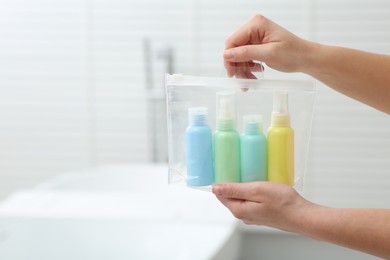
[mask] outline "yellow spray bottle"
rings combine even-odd
[[[290,125],[290,117],[288,109],[288,94],[284,92],[277,92],[274,94],[273,107],[273,111],[271,117],[271,125],[268,131],[267,140],[268,164],[268,181],[283,183],[292,186],[294,185],[294,132]]]

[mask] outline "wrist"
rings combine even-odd
[[[305,41],[304,47],[301,64],[300,71],[307,74],[312,75],[316,73],[316,68],[317,70],[320,65],[321,53],[324,46],[318,43],[307,41]]]
[[[307,207],[302,209],[295,222],[295,226],[296,230],[294,232],[305,236],[320,240],[324,240],[323,234],[330,231],[332,224],[336,223],[328,220],[332,218],[334,211],[332,208],[327,207],[308,202]]]
[[[299,205],[298,204],[294,211],[290,213],[289,223],[290,223],[288,231],[296,233],[307,236],[310,232],[311,225],[308,223],[316,222],[315,216],[317,215],[313,212],[321,212],[325,207],[315,204],[304,199],[303,200]]]

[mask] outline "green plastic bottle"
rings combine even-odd
[[[214,135],[214,149],[215,183],[228,182],[240,182],[240,137],[236,129],[235,100],[235,92],[219,92],[217,95],[217,129]]]

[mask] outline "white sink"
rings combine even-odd
[[[166,166],[136,165],[117,166],[103,167],[86,171],[64,175],[42,184],[35,189],[17,192],[0,203],[0,259],[15,260],[47,260],[61,260],[78,259],[82,260],[117,259],[218,259],[221,251],[236,233],[236,222],[228,211],[208,192],[194,190],[184,187],[166,186]],[[231,248],[228,259],[238,259],[238,243],[235,250]]]
[[[335,259],[351,259],[364,260],[379,259],[369,255],[300,236],[264,227],[240,225],[210,192],[199,191],[184,187],[167,185],[167,165],[118,165],[98,168],[64,175],[42,184],[35,189],[16,192],[0,203],[0,260],[11,260],[117,260],[142,259],[193,260],[211,259],[215,260],[292,259],[310,260]]]

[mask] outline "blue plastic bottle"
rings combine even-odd
[[[241,182],[267,181],[267,144],[265,135],[263,134],[262,125],[262,119],[260,115],[248,115],[243,117],[244,125],[244,134],[242,134],[240,138],[241,172]]]
[[[207,107],[195,107],[188,110],[189,125],[186,130],[186,150],[187,172],[187,185],[192,186],[205,186],[213,184],[214,180],[213,154],[212,141],[212,129],[206,124],[207,116]]]

